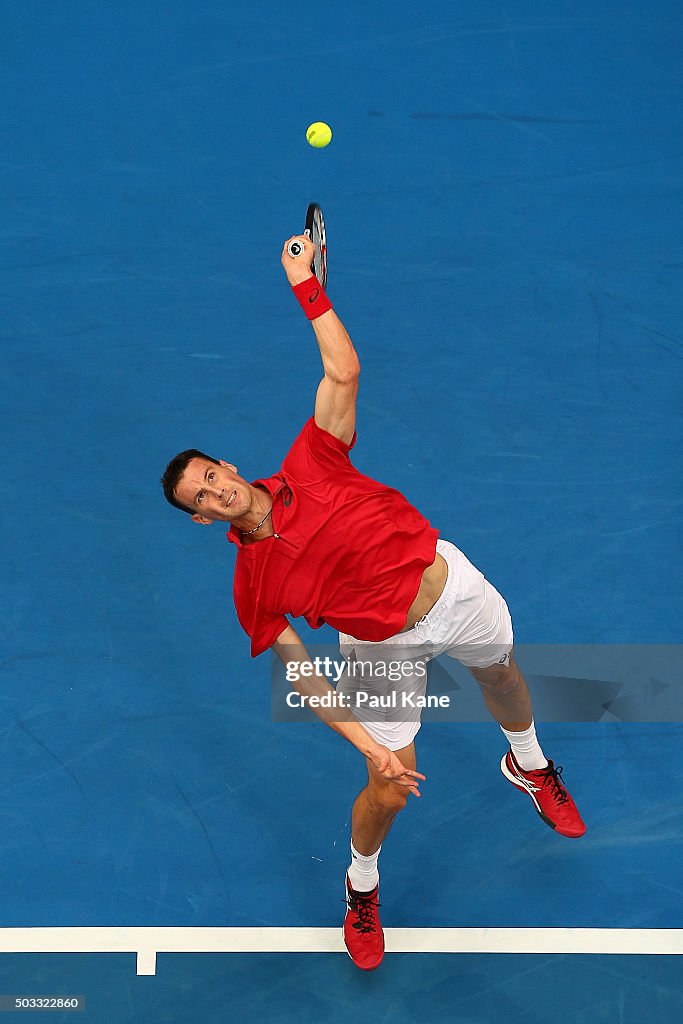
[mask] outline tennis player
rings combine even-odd
[[[401,493],[357,472],[348,457],[355,442],[356,405],[360,366],[354,345],[311,269],[315,248],[306,236],[295,236],[304,251],[294,258],[285,243],[281,261],[292,289],[313,327],[325,370],[317,391],[314,413],[296,438],[277,473],[248,483],[235,466],[192,448],[171,460],[162,479],[165,497],[199,524],[229,523],[228,539],[236,546],[234,597],[238,619],[250,638],[252,657],[272,648],[286,665],[311,666],[311,659],[287,616],[302,617],[314,628],[327,623],[340,632],[340,647],[352,668],[359,661],[372,667],[361,679],[364,692],[374,685],[386,693],[387,677],[372,669],[398,654],[414,669],[396,686],[425,688],[424,662],[439,654],[451,655],[467,667],[481,687],[487,707],[510,744],[500,766],[506,779],[529,797],[543,821],[563,836],[578,838],[587,830],[555,764],[544,755],[536,735],[529,690],[513,656],[513,629],[505,600],[456,546],[443,538]],[[396,815],[426,779],[416,768],[415,737],[420,727],[419,710],[360,720],[350,697],[359,684],[350,671],[337,690],[349,698],[345,709],[318,707],[315,712],[367,759],[368,782],[353,804],[350,865],[346,877],[345,941],[351,958],[363,971],[377,968],[385,951],[378,911],[378,854]],[[302,674],[294,688],[305,695],[335,694],[324,674]]]

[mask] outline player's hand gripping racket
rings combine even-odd
[[[304,234],[316,245],[316,252],[311,269],[324,290],[327,282],[327,251],[325,225],[321,207],[316,203],[310,203],[307,210]],[[294,240],[288,244],[289,255],[295,258],[301,255],[304,250],[300,242]]]

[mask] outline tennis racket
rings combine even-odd
[[[311,269],[324,290],[327,282],[327,252],[325,224],[321,207],[316,203],[310,203],[307,210],[304,234],[315,244],[317,250],[312,264]],[[288,244],[288,251],[291,256],[297,258],[303,251],[303,247],[300,242],[294,240]]]

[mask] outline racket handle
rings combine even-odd
[[[304,246],[300,241],[296,240],[292,240],[288,245],[288,252],[291,257],[295,258],[301,255],[304,251]]]

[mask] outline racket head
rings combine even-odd
[[[316,255],[313,261],[312,268],[313,272],[324,290],[327,283],[327,252],[325,224],[322,209],[318,203],[310,203],[308,207],[306,217],[305,232],[317,248]]]

